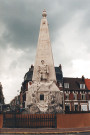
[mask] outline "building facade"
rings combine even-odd
[[[63,77],[63,84],[64,100],[64,110],[67,111],[89,111],[90,109],[89,105],[90,103],[89,104],[90,100],[90,91],[89,87],[87,87],[86,80],[83,75],[81,78],[73,78]]]

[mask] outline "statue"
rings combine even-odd
[[[38,72],[39,76],[37,77],[39,77],[39,81],[47,81],[48,79],[49,70],[48,69],[48,65],[45,64],[44,60],[41,60],[41,64],[38,68]]]

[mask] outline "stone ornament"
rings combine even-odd
[[[42,81],[46,82],[47,81],[48,81],[49,72],[48,65],[45,64],[44,60],[41,60],[41,64],[38,68],[38,76],[39,82]]]

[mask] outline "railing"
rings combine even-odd
[[[3,116],[3,121],[4,119],[3,123],[3,127],[8,128],[55,128],[57,127],[56,123],[57,124],[56,114],[20,114],[12,113],[14,114],[8,113],[4,113]]]

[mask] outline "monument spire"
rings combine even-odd
[[[36,82],[37,82],[44,79],[48,81],[48,82],[52,81],[56,81],[56,78],[54,66],[53,56],[51,46],[49,34],[48,24],[46,16],[47,16],[46,10],[44,8],[42,15],[42,17],[40,26],[40,30],[38,40],[37,49],[35,62],[33,76],[33,81]],[[42,67],[44,67],[43,69],[46,70],[42,72],[41,70],[42,70]],[[40,77],[39,74],[39,73],[41,73]]]
[[[54,64],[53,57],[50,40],[48,26],[47,17],[46,19],[47,14],[45,9],[42,14],[42,17],[40,26],[40,30],[38,40],[38,42],[36,56],[34,68],[32,81],[33,81],[32,85],[28,85],[28,91],[26,91],[26,98],[25,107],[30,109],[30,113],[38,113],[42,112],[51,113],[59,112],[61,111],[61,107],[60,106],[62,103],[62,94],[57,86],[55,82],[56,82],[56,78]]]

